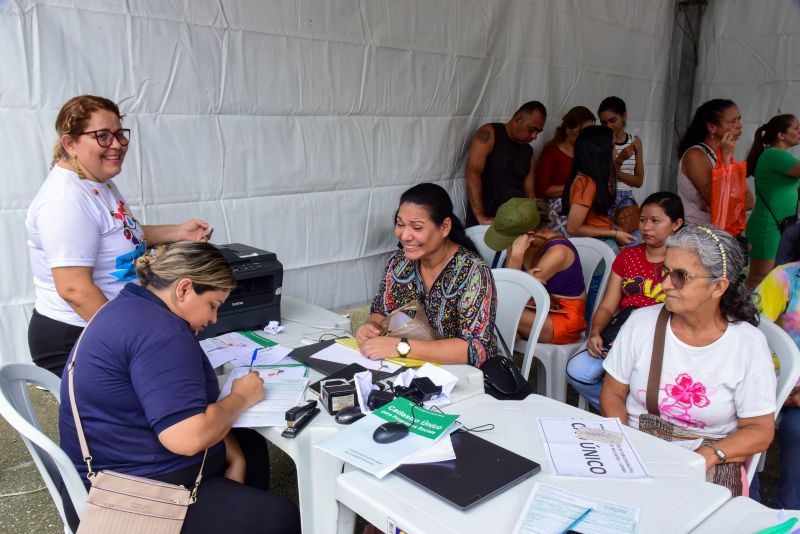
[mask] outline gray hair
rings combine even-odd
[[[716,279],[726,278],[730,283],[720,302],[720,309],[724,317],[730,322],[744,321],[758,326],[758,312],[745,287],[741,277],[745,261],[745,256],[736,239],[726,232],[712,226],[700,226],[688,224],[667,239],[666,244],[667,248],[679,248],[691,250],[697,255],[702,266],[708,275]]]

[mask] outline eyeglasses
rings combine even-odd
[[[130,134],[130,129],[119,129],[114,132],[106,129],[82,132],[80,135],[94,135],[99,147],[106,148],[111,146],[115,137],[121,146],[126,146],[129,144]]]
[[[679,290],[683,289],[688,280],[696,278],[706,278],[712,280],[716,280],[716,277],[699,274],[693,274],[681,269],[677,269],[673,270],[665,266],[661,266],[661,271],[662,279],[669,277],[672,285]]]

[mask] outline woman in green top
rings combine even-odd
[[[751,261],[747,284],[750,290],[754,289],[774,267],[776,254],[780,238],[779,223],[786,218],[797,214],[798,194],[798,186],[800,182],[800,161],[787,151],[800,143],[800,123],[796,117],[790,114],[782,114],[774,117],[755,132],[754,140],[747,157],[747,173],[755,177],[756,201],[755,207],[747,223],[746,235],[752,247],[750,254]]]

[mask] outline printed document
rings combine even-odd
[[[645,478],[649,477],[644,464],[625,433],[618,418],[578,419],[548,418],[539,418],[538,423],[540,434],[548,456],[556,474],[563,475],[602,478]]]
[[[380,360],[372,360],[362,355],[358,350],[354,350],[338,343],[334,343],[314,354],[312,358],[339,363],[346,365],[356,363],[365,368],[374,370],[392,372],[400,368],[398,365]]]
[[[461,425],[454,424],[458,416],[424,409],[403,398],[396,398],[391,402],[367,415],[349,426],[344,427],[335,434],[318,443],[316,447],[381,479],[409,458],[430,447],[440,439],[449,439],[449,434]],[[411,426],[409,433],[401,439],[392,443],[378,443],[373,440],[373,432],[385,422],[399,422]]]
[[[594,499],[545,484],[535,483],[527,502],[512,534],[560,534],[588,509],[592,510],[573,529],[584,534],[636,534],[638,527],[640,508],[631,507]]]
[[[278,362],[287,356],[291,350],[265,338],[248,331],[243,332],[233,332],[200,341],[200,344],[213,367],[216,368],[230,361],[234,361],[241,365],[250,365],[253,350],[258,350],[255,365],[270,365]]]
[[[232,426],[237,427],[249,427],[254,428],[272,426],[286,426],[285,413],[288,409],[301,403],[303,399],[308,382],[308,378],[281,378],[279,374],[277,378],[269,378],[274,375],[275,368],[254,368],[264,380],[265,397],[260,402],[246,410]],[[246,367],[238,367],[232,371],[221,391],[219,400],[230,394],[233,380],[246,375],[250,370]]]

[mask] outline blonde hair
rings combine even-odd
[[[228,262],[217,248],[207,243],[187,241],[158,246],[154,255],[147,254],[139,258],[136,263],[136,274],[142,286],[160,290],[167,288],[177,281],[186,278],[190,278],[195,293],[200,294],[210,290],[231,290],[237,287],[233,272]]]
[[[105,110],[114,113],[121,121],[125,115],[120,113],[118,106],[112,101],[106,98],[90,95],[82,95],[71,98],[63,105],[56,118],[55,128],[58,135],[58,139],[53,149],[51,167],[62,159],[68,160],[69,158],[60,140],[63,135],[68,135],[74,138],[81,134],[89,120],[92,113],[99,110]]]

